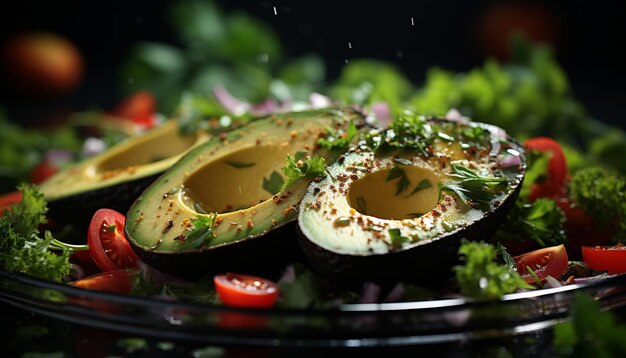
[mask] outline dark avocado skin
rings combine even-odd
[[[150,262],[151,266],[162,272],[188,279],[197,279],[205,275],[212,275],[220,273],[231,272],[250,274],[271,279],[278,280],[283,272],[286,266],[294,262],[300,262],[304,260],[304,255],[297,241],[296,221],[292,221],[252,240],[246,239],[205,249],[173,254],[157,253],[136,246],[129,240],[130,245],[139,257],[145,262]]]
[[[86,232],[93,215],[98,209],[103,208],[113,209],[121,213],[125,213],[136,199],[162,172],[94,190],[87,191],[49,201],[48,206],[49,210],[47,214],[50,219],[56,224],[70,224],[83,232]],[[86,235],[84,239],[86,242]]]
[[[501,205],[497,210],[489,212],[483,219],[468,227],[460,229],[421,245],[402,251],[379,255],[363,256],[337,254],[327,250],[313,243],[298,229],[298,241],[306,255],[306,262],[319,274],[333,281],[346,286],[353,286],[368,281],[389,285],[399,282],[406,282],[419,285],[436,286],[446,284],[448,279],[453,276],[452,267],[460,263],[458,252],[462,240],[489,240],[495,233],[516,201],[521,188],[521,184]]]

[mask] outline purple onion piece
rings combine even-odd
[[[280,109],[279,104],[274,100],[269,98],[264,101],[255,105],[254,103],[250,109],[250,113],[256,115],[261,115],[259,116],[270,114],[276,112]]]
[[[379,122],[382,127],[387,127],[392,119],[391,110],[389,106],[386,102],[376,102],[371,105],[371,109],[374,115]]]
[[[406,289],[402,283],[397,283],[394,287],[389,293],[385,299],[384,302],[397,302],[401,301],[405,299]]]
[[[54,149],[46,152],[45,155],[45,160],[49,162],[58,167],[62,166],[70,162],[74,159],[72,152],[68,150],[58,149]]]
[[[332,104],[332,102],[330,98],[326,96],[316,92],[310,94],[309,99],[310,104],[313,109],[317,109],[330,107]]]
[[[240,100],[231,95],[231,93],[225,88],[221,86],[215,86],[213,89],[213,93],[217,100],[225,109],[234,114],[239,116],[245,114],[250,108],[250,104],[246,102]]]
[[[521,159],[519,156],[513,155],[509,155],[504,157],[497,162],[497,166],[500,168],[508,168],[517,166],[521,165]]]
[[[281,283],[292,283],[294,282],[296,277],[294,265],[288,265],[282,275],[278,281],[279,285]]]
[[[378,284],[371,282],[366,282],[358,302],[361,303],[376,303],[379,297],[381,288]]]
[[[545,277],[546,282],[546,286],[550,288],[555,288],[562,287],[563,285],[560,281],[553,277],[549,275]]]

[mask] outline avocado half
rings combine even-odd
[[[176,120],[169,120],[163,124],[140,135],[130,137],[99,154],[84,161],[63,169],[41,184],[40,189],[48,202],[49,211],[48,216],[57,222],[70,223],[83,227],[87,226],[94,212],[100,208],[110,208],[124,213],[148,185],[192,148],[208,139],[208,133],[199,131],[193,134],[182,134]]]
[[[345,130],[350,122],[361,123],[364,117],[352,110],[327,109],[274,115],[255,121],[242,128],[229,132],[225,139],[214,138],[193,149],[148,187],[128,210],[125,230],[130,244],[144,262],[162,271],[185,277],[194,277],[206,273],[235,270],[258,273],[276,267],[298,248],[295,229],[277,230],[297,217],[298,206],[310,180],[302,179],[282,191],[278,191],[284,179],[281,169],[286,165],[287,155],[319,155],[330,161],[339,154],[323,150],[316,143],[330,130]],[[204,221],[210,223],[202,240],[191,240],[192,231]]]
[[[384,283],[401,281],[422,284],[438,284],[452,275],[452,266],[458,262],[458,250],[462,240],[489,239],[503,221],[518,196],[526,167],[523,147],[497,127],[475,122],[454,122],[443,119],[424,119],[424,125],[431,138],[424,146],[427,150],[393,150],[382,153],[373,151],[364,145],[352,147],[342,161],[338,161],[328,167],[329,175],[321,181],[311,183],[301,203],[298,218],[299,240],[309,262],[319,273],[337,281],[352,282],[375,281]],[[472,182],[472,173],[491,181],[488,187],[477,184],[480,180]]]

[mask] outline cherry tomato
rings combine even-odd
[[[44,160],[32,169],[30,175],[30,179],[32,183],[39,184],[43,182],[53,175],[58,171],[58,168],[48,160]]]
[[[610,274],[626,273],[626,246],[622,245],[616,245],[614,246],[582,246],[582,254],[583,260],[592,270],[601,272],[606,271]]]
[[[50,96],[65,95],[76,89],[83,77],[84,67],[84,60],[77,46],[66,38],[60,35],[49,32],[28,32],[15,35],[7,40],[2,49],[4,64],[3,69],[9,84],[16,90],[25,94],[36,96]]]
[[[516,270],[527,283],[536,283],[535,277],[529,272],[528,267],[532,270],[540,280],[544,280],[548,275],[556,278],[560,277],[567,269],[568,265],[568,256],[564,245],[560,245],[532,251],[512,258],[516,261]]]
[[[129,119],[135,123],[143,126],[147,128],[151,128],[155,126],[156,99],[154,97],[150,92],[144,91],[139,91],[127,97],[114,108],[111,112],[112,115]]]
[[[565,156],[559,143],[552,139],[547,137],[534,137],[525,141],[524,145],[527,150],[534,150],[550,154],[547,176],[540,182],[535,182],[531,187],[531,192],[528,199],[531,202],[541,197],[552,197],[562,194],[565,189],[565,184],[568,172]]]
[[[0,198],[0,217],[4,216],[4,214],[5,210],[10,208],[13,204],[16,204],[22,201],[22,193],[19,191],[15,191],[7,193],[1,195]]]
[[[103,271],[107,271],[137,267],[140,260],[130,246],[127,240],[124,232],[125,222],[125,216],[117,211],[110,209],[99,209],[94,215],[89,226],[88,233],[88,242],[90,254],[99,268]]]
[[[263,308],[269,308],[273,306],[278,296],[278,287],[276,283],[259,277],[241,274],[229,273],[214,275],[214,283],[219,297],[224,305],[234,307]]]
[[[584,213],[580,208],[576,207],[572,199],[568,197],[562,197],[555,199],[558,205],[565,213],[566,219],[564,227],[566,233],[567,241],[566,247],[570,260],[582,260],[581,247],[586,246],[608,245],[614,234],[615,228],[608,228],[602,231],[596,227],[592,218]]]
[[[130,294],[132,289],[131,280],[134,274],[125,269],[120,270],[116,270],[98,273],[72,282],[71,285],[85,289],[115,293],[126,294]]]

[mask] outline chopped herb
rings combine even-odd
[[[348,217],[344,217],[342,216],[337,218],[336,218],[334,222],[334,226],[339,227],[344,227],[349,225],[350,224],[350,220]]]
[[[117,341],[117,346],[125,349],[126,353],[131,354],[129,353],[134,353],[140,351],[147,351],[149,347],[147,340],[141,338],[132,337],[128,338],[124,338]]]
[[[116,228],[116,224],[111,224],[107,226],[106,229],[109,232],[115,232]]]
[[[252,167],[256,165],[256,163],[250,162],[242,162],[228,161],[224,161],[224,163],[232,167],[237,169],[246,168]]]
[[[362,197],[357,197],[357,206],[359,207],[359,211],[364,214],[367,214],[367,205],[366,200]]]
[[[282,176],[277,172],[273,171],[270,176],[269,178],[263,178],[263,189],[273,195],[279,192],[281,192],[280,191],[284,184],[284,180]]]
[[[412,164],[413,163],[409,160],[404,158],[393,158],[394,162],[396,162],[396,163],[408,166],[411,166]]]
[[[439,185],[440,192],[448,192],[457,196],[465,203],[469,206],[485,211],[489,209],[492,200],[497,196],[500,191],[507,183],[507,179],[503,177],[486,177],[480,175],[463,165],[452,163],[453,173],[449,176],[460,179],[456,181],[448,181]]]
[[[411,196],[418,192],[432,187],[432,185],[428,179],[422,179],[424,180],[420,181],[413,191],[408,195]]]
[[[345,131],[346,132],[341,131],[336,133],[328,133],[326,138],[320,138],[317,143],[328,149],[334,150],[335,149],[340,150],[344,150],[348,148],[354,138],[358,133],[358,131],[354,122],[355,121],[350,121],[348,126]]]
[[[193,205],[195,211],[201,214],[208,214],[206,210],[204,209],[200,203],[194,202]]]
[[[188,243],[195,248],[198,248],[209,245],[210,241],[214,236],[213,230],[218,214],[216,213],[212,213],[207,215],[198,215],[192,222],[193,226],[189,229],[189,233],[186,238],[185,243]]]
[[[396,249],[401,247],[403,243],[410,241],[409,237],[402,236],[401,231],[399,228],[393,228],[388,230],[393,248],[397,248]]]
[[[427,122],[425,117],[414,114],[410,112],[404,112],[394,120],[391,127],[383,131],[369,134],[365,139],[365,145],[374,151],[382,151],[390,149],[399,149],[418,150],[425,156],[429,155],[427,148],[434,138],[434,134],[431,126]]]
[[[540,198],[532,203],[524,203],[523,199],[518,200],[513,208],[508,214],[507,218],[499,228],[494,237],[496,241],[510,240],[521,241],[534,240],[540,247],[553,246],[565,243],[566,239],[564,228],[565,215],[553,199]]]
[[[511,293],[522,288],[533,288],[524,281],[514,268],[500,264],[496,261],[497,251],[494,246],[483,242],[474,242],[464,241],[459,250],[459,255],[464,256],[465,264],[454,267],[456,278],[460,286],[461,292],[464,296],[473,298],[479,300],[489,300],[496,299],[505,294]]]
[[[538,287],[541,287],[541,280],[535,272],[530,266],[526,266],[526,269],[533,278]]]
[[[389,172],[385,182],[388,182],[395,179],[399,179],[398,184],[397,182],[396,196],[407,190],[410,183],[406,174],[407,173],[396,164]]]
[[[531,193],[531,189],[534,183],[539,182],[547,177],[548,165],[550,158],[549,153],[532,150],[526,151],[527,163],[527,167],[519,196],[520,198],[524,199],[528,198],[529,194]]]
[[[516,263],[515,261],[504,246],[500,244],[497,245],[497,246],[501,256],[506,266],[513,270],[516,270]]]
[[[287,180],[282,186],[281,190],[287,188],[302,178],[307,178],[311,179],[325,175],[326,171],[325,158],[318,156],[310,157],[303,160],[287,154],[287,165],[281,169],[287,178]]]
[[[411,213],[407,214],[407,217],[412,218],[416,218],[421,216],[425,214],[422,213]]]

